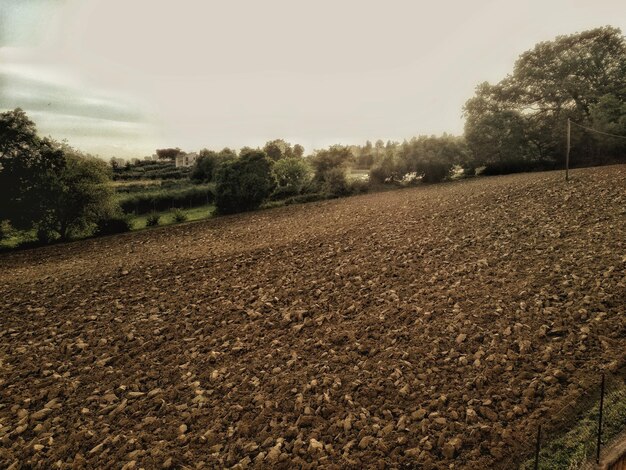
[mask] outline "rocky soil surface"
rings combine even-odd
[[[15,253],[0,255],[0,468],[494,468],[533,439],[537,424],[575,396],[602,368],[615,369],[624,363],[626,346],[626,165],[573,171],[573,180],[566,184],[560,172],[491,177],[289,207]]]

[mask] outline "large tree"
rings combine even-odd
[[[177,156],[186,153],[179,148],[165,148],[163,149],[157,149],[156,152],[158,159],[163,160],[174,160]]]
[[[467,102],[464,109],[466,118],[465,134],[470,148],[477,159],[483,163],[514,159],[532,161],[562,158],[564,147],[564,128],[568,118],[578,123],[589,126],[594,125],[592,112],[604,96],[610,95],[622,104],[626,99],[626,40],[619,29],[611,27],[603,27],[580,33],[558,37],[552,41],[541,42],[518,58],[511,75],[495,85],[484,83],[477,87],[476,95]],[[580,132],[573,136],[574,141],[573,156],[580,159],[585,154],[594,158],[598,153],[593,146],[593,137]]]
[[[98,219],[114,211],[108,164],[103,161],[86,156],[64,144],[60,144],[49,139],[42,139],[37,136],[34,124],[20,108],[0,114],[0,220],[8,220],[13,227],[22,230],[36,229],[41,239],[59,238],[66,239],[73,235],[88,233],[93,230]]]
[[[47,204],[57,187],[57,175],[65,164],[62,152],[54,148],[51,141],[37,137],[35,123],[27,117],[23,110],[18,108],[0,114],[0,220],[9,220],[14,228],[21,229],[30,229],[39,221],[44,220],[47,210]]]

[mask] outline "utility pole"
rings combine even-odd
[[[569,161],[570,151],[571,123],[569,117],[567,120],[567,139],[566,160],[566,171],[565,180],[568,181],[569,179]]]
[[[601,389],[599,409],[598,432],[597,437],[596,460],[596,464],[600,462],[601,439],[602,433],[603,408],[604,401],[605,387],[605,373],[602,374]]]

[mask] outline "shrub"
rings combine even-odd
[[[399,174],[401,173],[398,168],[398,164],[392,155],[387,156],[370,169],[369,176],[370,181],[375,184],[380,184],[393,181],[399,178]]]
[[[97,222],[96,235],[109,235],[111,234],[127,232],[132,230],[132,224],[129,217],[125,215],[113,215],[101,219]]]
[[[175,209],[173,213],[173,220],[177,223],[179,223],[184,222],[188,220],[188,218],[187,214],[180,209]]]
[[[541,171],[553,170],[557,168],[556,162],[547,160],[532,160],[518,159],[516,160],[509,160],[496,162],[492,162],[486,165],[481,174],[486,175],[499,175],[524,172]]]
[[[191,187],[184,189],[179,189],[148,191],[125,195],[119,201],[120,206],[125,213],[144,214],[156,211],[164,211],[174,207],[195,207],[211,203],[215,201],[214,185],[206,185],[204,186]]]
[[[275,183],[271,170],[271,164],[264,152],[256,150],[247,150],[238,159],[223,162],[219,167],[215,175],[216,189],[216,206],[218,211],[223,214],[234,213],[258,208],[274,189]]]
[[[0,240],[2,240],[6,238],[8,238],[12,235],[14,231],[9,221],[7,220],[0,220]]]
[[[370,187],[369,182],[365,180],[359,179],[354,179],[349,184],[349,192],[352,194],[363,194],[368,192]]]
[[[147,227],[151,227],[158,226],[160,223],[160,215],[154,213],[150,215],[149,215],[146,221],[146,225]]]
[[[311,192],[313,193],[308,193],[292,197],[285,200],[283,204],[287,205],[305,203],[318,201],[326,199],[326,194],[319,192],[315,193]]]
[[[47,244],[51,243],[59,238],[55,231],[43,226],[36,229],[36,237],[38,241],[43,244]]]
[[[342,197],[350,194],[350,188],[346,176],[344,168],[335,168],[328,170],[324,173],[322,187],[324,192],[331,197]]]
[[[432,161],[423,162],[420,166],[420,168],[422,175],[422,181],[426,183],[434,183],[443,181],[448,178],[451,174],[453,170],[453,164],[441,161],[430,160]]]

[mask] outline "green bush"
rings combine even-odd
[[[318,192],[316,193],[311,192],[313,193],[308,193],[292,197],[285,200],[283,204],[287,205],[305,203],[318,201],[323,200],[327,198],[326,194]]]
[[[347,180],[345,170],[342,168],[335,168],[328,170],[324,173],[322,187],[323,191],[330,197],[342,197],[350,194],[350,187]]]
[[[432,160],[424,162],[420,165],[420,173],[422,173],[422,182],[429,183],[434,183],[443,181],[448,178],[449,178],[453,170],[453,164],[443,161],[438,161]]]
[[[42,244],[49,244],[55,241],[59,238],[58,234],[53,230],[52,230],[47,227],[41,227],[37,228],[36,233],[36,237],[38,242]]]
[[[349,192],[352,194],[363,194],[368,192],[370,188],[369,182],[365,180],[359,179],[354,179],[349,184]]]
[[[101,219],[97,222],[96,235],[109,235],[111,234],[127,232],[132,230],[132,224],[129,217],[125,215],[115,215],[107,217]]]
[[[247,150],[237,159],[223,162],[219,167],[215,175],[216,189],[216,196],[215,201],[218,212],[225,214],[241,212],[258,208],[261,204],[272,192],[275,185],[275,181],[271,172],[271,163],[267,158],[264,152],[256,150]]]
[[[173,220],[177,223],[185,222],[188,218],[187,214],[180,209],[175,209],[173,213]]]
[[[392,155],[387,156],[370,169],[369,176],[370,181],[375,184],[380,184],[393,181],[402,178],[398,175],[402,172],[399,171],[399,163]]]
[[[146,225],[147,227],[151,227],[158,226],[160,223],[160,215],[155,213],[152,214],[147,217],[146,221]]]
[[[543,160],[530,160],[519,159],[515,160],[510,160],[488,163],[481,173],[483,175],[500,175],[525,172],[540,171],[546,171],[556,169],[558,165],[555,161]]]
[[[0,223],[0,240],[2,240],[6,238],[9,238],[14,232],[13,228],[11,226],[10,222],[7,220],[1,220]]]
[[[156,211],[164,211],[176,207],[195,207],[211,203],[215,201],[214,185],[206,185],[204,186],[196,186],[183,189],[159,190],[124,195],[119,201],[120,206],[125,213],[144,214]]]

